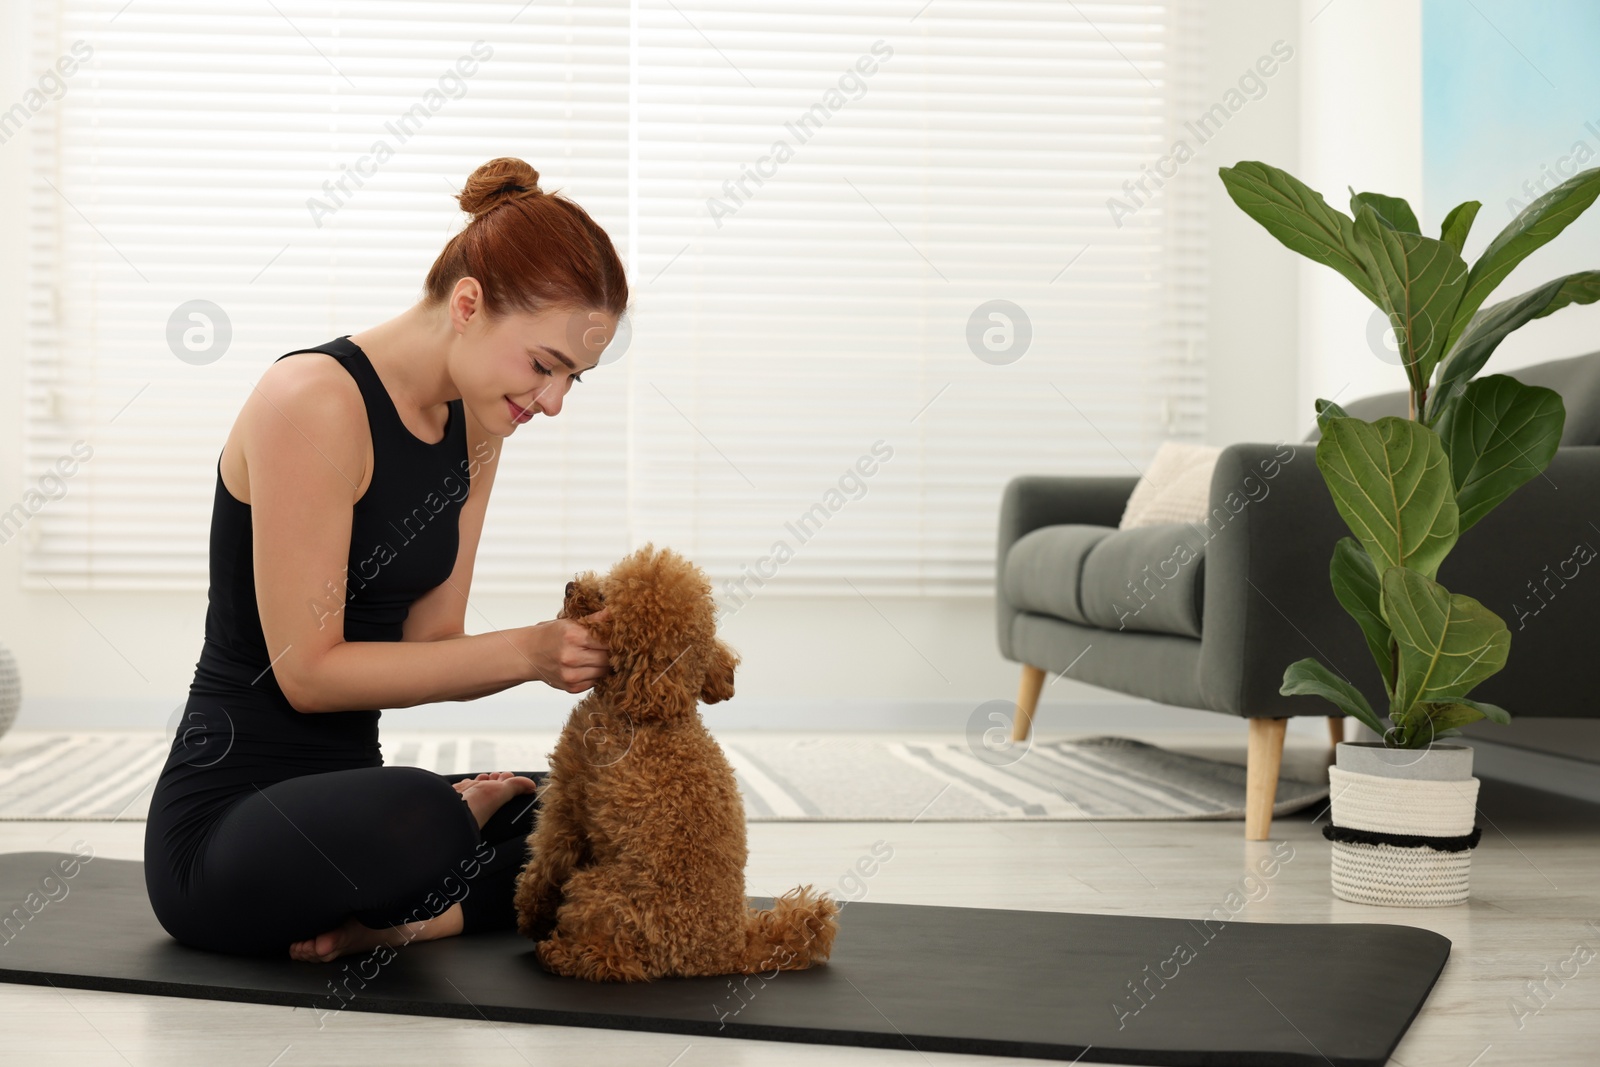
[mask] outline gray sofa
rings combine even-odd
[[[1329,584],[1328,565],[1335,542],[1348,532],[1315,465],[1315,431],[1302,443],[1230,445],[1219,457],[1211,484],[1211,516],[1204,525],[1180,523],[1121,531],[1116,528],[1137,478],[1028,475],[1013,478],[1004,489],[998,531],[996,587],[999,652],[1023,666],[1013,737],[1026,739],[1046,674],[1065,672],[1076,680],[1162,703],[1236,715],[1249,721],[1245,837],[1259,841],[1269,834],[1287,716],[1331,714],[1334,706],[1315,698],[1279,694],[1285,666],[1314,655],[1357,686],[1381,713],[1388,700],[1357,625],[1338,604]],[[1462,535],[1437,577],[1449,590],[1477,598],[1506,621],[1513,638],[1506,668],[1473,690],[1473,697],[1504,706],[1514,717],[1600,716],[1588,673],[1600,598],[1600,352],[1509,370],[1520,381],[1557,390],[1567,410],[1561,446],[1549,467]],[[1343,404],[1349,414],[1366,419],[1405,414],[1407,394],[1395,391]]]

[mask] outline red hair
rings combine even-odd
[[[463,230],[449,240],[430,269],[425,284],[426,303],[437,304],[448,299],[460,277],[473,277],[481,284],[488,314],[516,311],[538,313],[554,307],[578,311],[601,310],[619,319],[627,309],[629,294],[624,267],[607,233],[576,202],[538,189],[538,171],[522,160],[503,156],[483,164],[470,175],[456,200],[472,217]]]

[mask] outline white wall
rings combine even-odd
[[[1299,295],[1291,254],[1232,202],[1217,174],[1218,168],[1253,159],[1297,173],[1300,163],[1299,130],[1307,28],[1294,5],[1270,0],[1208,2],[1208,42],[1211,64],[1206,106],[1213,104],[1279,39],[1295,51],[1266,82],[1267,92],[1259,99],[1250,101],[1199,151],[1194,166],[1204,167],[1208,191],[1209,264],[1207,442],[1222,445],[1242,441],[1298,440],[1306,436],[1297,417],[1297,322]]]
[[[1422,198],[1421,0],[1339,0],[1324,7],[1325,0],[1301,0],[1302,18],[1306,20],[1300,135],[1301,167],[1296,175],[1338,209],[1348,212],[1349,188],[1401,196],[1418,208]],[[1300,304],[1299,341],[1301,374],[1295,411],[1301,436],[1314,426],[1314,402],[1319,396],[1343,401],[1406,387],[1402,368],[1375,355],[1367,342],[1367,326],[1375,307],[1336,271],[1299,256]]]
[[[961,725],[979,703],[1014,697],[1019,667],[1002,659],[995,648],[993,600],[986,598],[934,600],[793,599],[769,593],[757,597],[728,622],[724,635],[745,658],[738,677],[739,696],[707,717],[728,725],[832,728]],[[1272,75],[1267,94],[1243,107],[1188,165],[1208,168],[1211,248],[1208,439],[1214,443],[1303,437],[1297,410],[1311,410],[1299,383],[1297,304],[1301,297],[1290,256],[1228,201],[1214,170],[1243,159],[1260,159],[1294,170],[1300,166],[1300,82],[1328,11],[1313,23],[1292,5],[1265,0],[1208,4],[1211,68],[1205,101],[1212,104],[1279,38],[1290,43],[1297,55]],[[20,541],[0,546],[0,640],[14,649],[24,676],[23,727],[163,725],[181,703],[200,649],[205,595],[135,595],[20,591]],[[11,253],[0,258],[0,425],[21,427],[24,267],[27,134],[0,147],[0,230]],[[1232,719],[1198,712],[1168,711],[1065,679],[1052,684],[1042,703],[1040,724],[1100,729],[1121,726],[1241,729]],[[571,697],[534,684],[476,702],[385,712],[388,724],[427,728],[553,725],[571,704]],[[0,5],[0,100],[14,100],[31,78],[25,4]],[[552,616],[557,604],[479,595],[467,628],[475,632],[530,623]],[[23,482],[19,433],[0,433],[0,498],[19,496]],[[1319,718],[1295,726],[1325,737]],[[1380,34],[1370,34],[1353,54],[1362,57]],[[1375,174],[1376,188],[1396,187],[1387,174]]]
[[[1300,170],[1294,173],[1339,209],[1348,210],[1349,187],[1401,196],[1411,202],[1426,232],[1434,232],[1451,205],[1428,204],[1423,195],[1422,146],[1422,21],[1420,0],[1301,0],[1305,53],[1301,73]],[[1342,275],[1302,258],[1299,335],[1301,367],[1296,424],[1302,437],[1314,425],[1313,400],[1337,395],[1340,401],[1406,388],[1402,368],[1375,355],[1367,341],[1367,326],[1375,309]],[[1485,372],[1509,372],[1532,363],[1600,350],[1600,306],[1572,307],[1515,331],[1497,350]],[[1510,218],[1496,190],[1484,189],[1475,197],[1485,204],[1464,253],[1469,265]],[[1511,273],[1490,298],[1492,302],[1520,293],[1554,276],[1548,258],[1535,254]],[[1565,245],[1592,240],[1600,221],[1586,216],[1556,241]],[[1465,8],[1458,17],[1478,18]]]
[[[26,130],[0,146],[0,266],[0,428],[0,499],[8,503],[22,496],[22,414],[21,391],[25,334],[25,258],[28,136]],[[42,670],[36,619],[31,605],[18,589],[21,542],[15,540],[0,547],[0,638],[20,661],[25,698],[42,687],[57,687],[62,680],[54,671]],[[0,107],[9,108],[32,77],[28,3],[0,4]]]

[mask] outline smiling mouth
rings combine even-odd
[[[525,423],[531,419],[534,413],[532,409],[523,409],[508,397],[506,400],[514,422],[520,424]]]

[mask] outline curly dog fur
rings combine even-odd
[[[711,584],[700,569],[672,550],[647,544],[616,564],[602,580],[590,570],[569,584],[560,617],[581,618],[607,606],[609,618],[592,628],[609,645],[612,671],[574,707],[552,754],[534,831],[526,839],[531,857],[516,881],[518,931],[536,941],[539,963],[553,973],[596,981],[640,981],[669,976],[702,976],[804,969],[828,957],[837,928],[838,903],[804,885],[776,899],[771,910],[754,911],[743,891],[747,848],[743,805],[732,768],[698,715],[698,705],[731,699],[738,656],[716,637]]]

